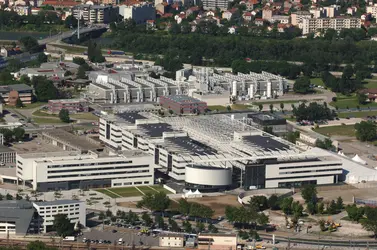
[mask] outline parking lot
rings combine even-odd
[[[82,242],[83,238],[94,240],[102,240],[111,241],[111,244],[118,244],[119,239],[122,238],[126,247],[132,245],[132,241],[137,247],[142,245],[147,246],[158,246],[159,242],[158,241],[158,237],[148,236],[144,235],[138,236],[137,231],[130,229],[119,228],[106,226],[102,232],[102,230],[94,229],[89,232],[84,232],[82,236],[78,237],[77,241]],[[117,230],[117,232],[113,233],[112,230]],[[90,243],[93,244],[100,244],[98,243]]]

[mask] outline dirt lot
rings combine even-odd
[[[211,207],[215,212],[213,217],[224,216],[226,206],[236,206],[238,207],[242,205],[237,201],[237,196],[231,195],[222,195],[220,196],[210,196],[200,198],[196,198],[188,199],[189,202],[195,202]]]

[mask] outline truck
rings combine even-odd
[[[76,237],[74,236],[65,236],[67,237],[63,238],[63,241],[76,241]]]
[[[126,53],[123,51],[116,51],[108,50],[108,54],[111,55],[123,55]]]

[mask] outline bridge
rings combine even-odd
[[[69,38],[75,35],[77,35],[77,29],[73,31],[68,31],[51,36],[44,39],[38,40],[39,45],[45,45],[49,43],[58,41]],[[83,34],[90,32],[99,30],[103,29],[107,29],[107,25],[97,25],[93,26],[85,27],[80,28],[79,33],[80,31],[80,35]]]

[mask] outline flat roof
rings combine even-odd
[[[102,147],[90,142],[84,138],[80,138],[80,136],[75,135],[66,131],[62,129],[56,129],[52,130],[42,131],[42,135],[51,137],[54,139],[61,141],[61,142],[70,146],[75,147],[82,151],[92,150],[94,151],[98,149],[103,148]]]
[[[83,201],[77,200],[71,200],[65,199],[67,200],[59,200],[51,201],[37,202],[33,202],[38,206],[48,206],[61,205],[72,204],[83,203]]]
[[[13,89],[11,90],[22,91],[31,91],[34,89],[28,85],[24,84],[15,84],[13,85],[9,85],[9,88]]]
[[[183,103],[187,102],[188,103],[203,103],[205,102],[198,99],[185,95],[168,95],[170,96],[165,96],[166,99],[169,99],[176,102]]]
[[[141,119],[146,119],[146,117],[145,117],[140,114],[136,112],[124,112],[122,113],[117,113],[116,116],[117,116],[123,120],[127,121],[129,123],[135,124],[136,120]]]
[[[14,152],[15,151],[10,148],[6,146],[2,145],[0,145],[0,153],[10,152]]]
[[[170,124],[164,123],[153,123],[151,124],[141,124],[137,126],[137,130],[141,129],[143,133],[144,134],[149,136],[150,137],[161,137],[163,136],[163,132],[173,132],[174,130],[171,126]]]
[[[198,141],[186,136],[182,137],[173,137],[165,138],[164,141],[166,146],[168,146],[169,150],[173,151],[180,153],[188,153],[194,155],[215,155],[217,154],[217,150]]]
[[[249,135],[251,136],[246,136],[242,137],[243,141],[245,141],[258,147],[265,151],[278,151],[289,150],[290,146],[276,140],[272,137],[268,136],[256,135]]]
[[[3,221],[14,221],[16,224],[16,234],[21,234],[25,235],[27,232],[35,210],[30,202],[22,200],[13,200],[9,201],[7,200],[3,200],[5,201],[0,201],[0,220]]]

